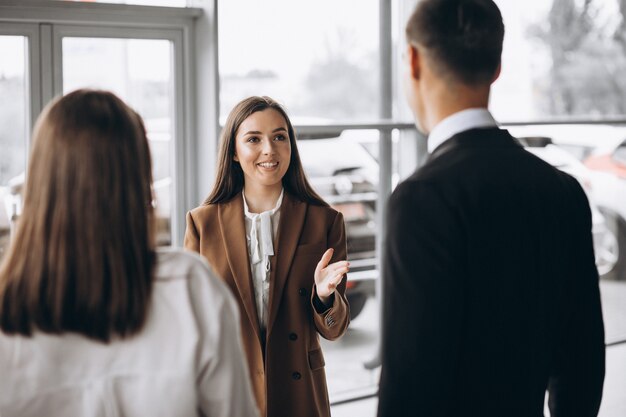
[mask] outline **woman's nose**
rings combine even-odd
[[[264,154],[273,154],[274,152],[274,145],[272,141],[270,140],[266,140],[265,142],[264,140],[263,148],[262,150]]]

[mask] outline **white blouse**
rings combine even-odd
[[[274,208],[270,210],[260,213],[251,213],[242,190],[244,208],[247,246],[254,288],[256,305],[260,329],[265,332],[267,326],[269,297],[270,256],[274,256],[274,246],[273,242],[276,238],[280,216],[280,209],[283,197],[284,191],[283,189]]]
[[[204,259],[193,253],[175,249],[160,249],[148,315],[143,329],[134,336],[105,344],[74,333],[55,335],[36,332],[32,337],[10,336],[0,332],[0,417],[76,416],[87,417],[119,416],[132,417],[187,417],[191,416],[248,417],[258,416],[240,339],[239,312],[230,290],[215,276]]]

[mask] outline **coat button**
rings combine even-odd
[[[293,341],[297,340],[298,337],[297,334],[293,333],[290,333],[289,336],[289,340]]]
[[[300,296],[306,296],[307,294],[307,290],[304,288],[300,288],[299,291],[298,290]]]
[[[292,374],[292,378],[295,380],[300,380],[301,378],[301,374],[299,372],[295,372]]]

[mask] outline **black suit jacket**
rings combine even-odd
[[[576,180],[523,149],[505,129],[472,129],[455,136],[437,148],[424,166],[396,188],[389,201],[385,255],[383,325],[383,365],[380,383],[379,416],[520,417],[543,416],[545,392],[549,389],[552,417],[597,416],[601,398],[604,375],[604,333],[591,230],[591,214],[586,195]]]

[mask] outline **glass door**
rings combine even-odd
[[[174,84],[172,70],[172,42],[164,39],[136,39],[77,37],[62,37],[62,82],[63,94],[81,88],[94,88],[112,91],[137,111],[145,122],[152,155],[154,187],[157,218],[157,240],[159,245],[170,245],[172,241],[171,223],[173,190],[172,153],[174,130]]]
[[[31,124],[31,112],[37,108],[38,95],[30,93],[33,87],[33,80],[38,80],[38,74],[29,65],[37,51],[36,26],[26,24],[22,25],[6,23],[0,27],[0,67],[0,126],[4,127],[0,131],[0,260],[8,247],[18,217],[21,211],[21,190],[23,186]]]

